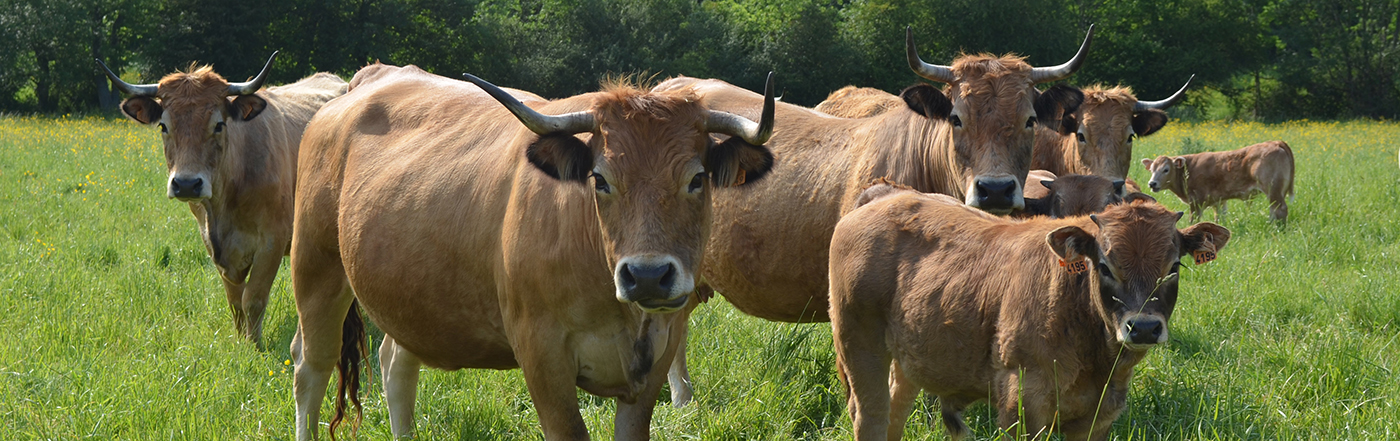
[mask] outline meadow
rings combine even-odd
[[[234,331],[221,288],[185,204],[165,199],[165,168],[157,131],[120,119],[0,117],[0,330],[0,439],[291,439],[294,409],[288,347],[297,323],[285,263],[274,288],[265,324],[265,349],[246,342]],[[1270,125],[1254,123],[1171,123],[1160,133],[1137,141],[1136,157],[1233,148],[1270,139],[1287,140],[1297,156],[1296,198],[1286,227],[1268,222],[1266,201],[1232,202],[1227,219],[1204,216],[1233,230],[1231,241],[1212,264],[1185,267],[1169,345],[1155,350],[1137,370],[1125,414],[1114,424],[1113,439],[1392,439],[1400,437],[1400,347],[1400,175],[1395,158],[1400,124],[1376,122],[1303,122]],[[850,439],[850,422],[834,371],[829,324],[784,325],[744,316],[719,298],[702,306],[691,319],[690,368],[696,383],[695,403],[682,409],[670,408],[666,390],[652,423],[656,439]],[[421,380],[415,420],[421,439],[539,439],[543,437],[519,371],[426,371]],[[388,439],[387,411],[377,383],[369,387],[359,439]],[[613,402],[579,393],[593,437],[611,439]],[[931,402],[921,400],[907,439],[945,439]],[[975,439],[1000,439],[992,409],[978,404],[966,414]],[[1175,210],[1186,206],[1167,192],[1154,195]],[[1145,185],[1148,175],[1139,165],[1131,176]]]

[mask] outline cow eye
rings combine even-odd
[[[1033,117],[1029,117],[1026,124],[1026,128],[1031,129],[1029,128],[1033,128],[1037,121],[1037,117],[1031,116]]]
[[[594,172],[592,176],[594,180],[595,189],[598,193],[605,194],[612,194],[612,189],[608,182],[600,173]]]
[[[688,193],[694,194],[699,192],[703,189],[704,177],[704,173],[697,173],[692,179],[687,189]]]
[[[214,133],[221,133],[224,129],[226,124],[222,121],[217,123],[216,124],[213,130]]]
[[[1108,277],[1113,278],[1114,276],[1111,269],[1104,263],[1100,262],[1098,265],[1099,272],[1103,275]]]
[[[1170,268],[1169,274],[1178,274],[1181,266],[1181,264],[1178,260],[1177,262],[1173,262],[1171,269]]]
[[[1137,137],[1137,135],[1135,134],[1130,133],[1128,140],[1129,143],[1133,142]]]
[[[1079,143],[1085,143],[1086,139],[1085,135],[1081,132],[1076,132],[1075,135]]]
[[[168,130],[167,126],[163,123],[158,123],[158,127],[160,128],[162,134],[168,134]]]
[[[950,123],[955,127],[959,127],[959,128],[963,126],[962,122],[959,116],[955,115],[951,115],[949,118]]]

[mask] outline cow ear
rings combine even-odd
[[[234,99],[231,104],[232,112],[235,118],[242,121],[247,121],[251,120],[260,114],[267,106],[267,102],[262,98],[255,95],[242,95]]]
[[[1043,181],[1039,181],[1041,185],[1048,189],[1053,190],[1053,184],[1056,182],[1053,180],[1041,180]]]
[[[1079,125],[1076,114],[1068,113],[1061,117],[1058,133],[1062,135],[1070,135],[1079,131]]]
[[[1084,98],[1082,91],[1077,88],[1061,84],[1052,87],[1038,94],[1035,99],[1034,106],[1037,120],[1045,123],[1048,127],[1066,135],[1076,132],[1078,124],[1072,117],[1082,103]],[[1059,126],[1048,125],[1051,121],[1060,120]],[[1073,129],[1068,130],[1065,121],[1068,118]]]
[[[1115,180],[1112,182],[1115,194],[1121,198],[1126,197],[1125,188],[1126,180]]]
[[[1076,262],[1084,258],[1096,261],[1098,254],[1097,242],[1093,236],[1077,226],[1065,226],[1048,233],[1046,240],[1051,250],[1065,262]]]
[[[143,96],[126,98],[120,105],[122,112],[129,118],[139,123],[148,125],[153,124],[160,120],[163,112],[163,107],[152,98]]]
[[[920,83],[909,87],[900,92],[900,96],[911,110],[933,120],[946,120],[951,113],[953,105],[946,95],[941,91],[932,85]]]
[[[1164,111],[1157,109],[1148,109],[1134,114],[1132,120],[1132,127],[1135,134],[1140,137],[1149,136],[1162,128],[1168,122],[1168,116]]]
[[[1229,230],[1216,224],[1208,222],[1202,222],[1190,226],[1180,231],[1182,238],[1181,256],[1194,255],[1198,264],[1204,263],[1214,259],[1216,253],[1223,249],[1229,240],[1231,234]],[[1202,258],[1198,253],[1208,255],[1208,258]]]
[[[586,181],[592,173],[594,158],[593,150],[586,144],[572,135],[560,134],[551,134],[539,138],[526,149],[527,161],[546,174],[556,179],[581,183]]]
[[[1153,160],[1152,160],[1148,158],[1144,158],[1140,161],[1146,169],[1150,172],[1152,171],[1152,167]]]
[[[1043,197],[1041,198],[1024,198],[1024,209],[1021,211],[1023,216],[1051,216],[1051,197]]]
[[[1173,167],[1177,169],[1180,169],[1184,167],[1184,159],[1181,157],[1176,157],[1171,159]]]
[[[704,167],[710,173],[713,185],[720,187],[727,187],[744,185],[761,179],[770,171],[774,164],[774,158],[771,152],[764,146],[756,146],[749,144],[739,137],[735,136],[718,145],[710,147],[706,153]]]
[[[1149,195],[1139,192],[1131,192],[1124,196],[1123,199],[1123,204],[1130,204],[1134,201],[1142,201],[1146,202],[1157,203],[1157,200]]]

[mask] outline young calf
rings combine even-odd
[[[1246,199],[1256,192],[1264,192],[1269,199],[1271,219],[1286,223],[1288,211],[1285,196],[1292,197],[1295,166],[1292,150],[1284,141],[1269,141],[1226,152],[1208,152],[1172,157],[1160,156],[1154,160],[1143,158],[1142,163],[1152,174],[1149,186],[1154,193],[1166,188],[1190,205],[1192,223],[1196,221],[1206,207],[1216,206],[1217,222],[1225,215],[1227,199]]]
[[[831,313],[838,372],[846,387],[857,440],[899,439],[919,390],[939,397],[944,424],[955,439],[968,434],[960,415],[967,406],[982,399],[992,399],[1002,428],[1022,427],[1032,435],[1059,429],[1070,439],[1105,439],[1111,424],[1124,409],[1133,368],[1155,346],[1168,340],[1167,324],[1177,299],[1181,256],[1196,255],[1203,264],[1226,245],[1230,231],[1212,223],[1200,223],[1179,231],[1175,226],[1182,214],[1145,200],[1113,205],[1097,216],[1021,221],[991,217],[957,204],[910,191],[889,191],[876,185],[871,192],[885,192],[844,217],[837,226],[830,250]]]
[[[1018,217],[1028,217],[1040,215],[1059,218],[1092,214],[1102,211],[1109,205],[1123,202],[1128,195],[1124,179],[1114,180],[1100,176],[1086,175],[1067,175],[1060,178],[1045,170],[1032,170],[1027,179],[1024,193],[1026,209],[1018,213]]]

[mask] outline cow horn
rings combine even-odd
[[[768,141],[772,134],[774,125],[775,102],[774,93],[774,74],[769,72],[766,82],[763,107],[760,119],[758,123],[731,113],[716,111],[709,112],[705,124],[706,131],[725,134],[739,137],[751,145],[761,145]]]
[[[99,59],[94,58],[110,79],[116,88],[126,94],[133,97],[138,97],[142,96],[149,97],[156,96],[158,89],[158,84],[149,84],[135,85],[127,83],[118,76],[103,62]]]
[[[259,74],[250,81],[241,83],[230,83],[228,87],[228,95],[232,96],[239,95],[251,95],[258,91],[262,86],[266,79],[266,75],[270,68],[271,63],[278,53],[278,51],[274,51]]]
[[[518,120],[533,132],[539,135],[560,134],[571,134],[594,131],[597,127],[595,118],[591,111],[583,111],[554,116],[542,114],[526,106],[508,93],[494,85],[468,73],[463,73],[465,79],[481,88],[504,106],[516,116]]]
[[[1031,79],[1033,83],[1041,83],[1057,81],[1068,77],[1080,68],[1084,62],[1094,34],[1094,25],[1090,24],[1086,37],[1075,56],[1067,62],[1061,65],[1050,67],[1039,67],[1033,68]]]
[[[1163,110],[1171,107],[1184,98],[1185,92],[1189,86],[1195,75],[1193,74],[1188,80],[1184,86],[1171,96],[1163,100],[1157,101],[1139,101],[1134,104],[1134,112],[1139,112],[1152,109]]]
[[[926,63],[918,55],[912,34],[912,27],[906,27],[906,44],[907,60],[912,70],[922,77],[930,80],[945,83],[950,83],[956,79],[951,67]]]

